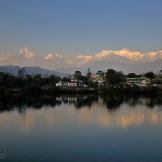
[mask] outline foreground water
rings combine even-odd
[[[8,99],[0,99],[0,161],[9,162],[67,162],[71,161],[78,162],[150,162],[162,162],[162,97],[139,97],[135,96],[131,97],[121,96],[103,96],[105,97],[89,95],[90,96],[70,96],[56,97],[52,98],[45,96],[42,98]]]

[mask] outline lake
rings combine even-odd
[[[111,96],[85,95],[72,95],[70,96],[64,96],[52,97],[48,96],[16,98],[0,98],[0,161],[7,162],[72,162],[123,162],[162,162],[162,97],[158,96],[131,96],[117,95]]]

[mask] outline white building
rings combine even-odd
[[[126,85],[133,87],[133,86],[146,87],[150,84],[150,79],[149,79],[145,77],[139,77],[135,78],[126,78]]]
[[[104,77],[102,75],[98,74],[91,74],[91,77],[89,78],[93,79],[91,80],[98,83],[96,84],[100,85],[98,86],[103,85],[104,79]]]
[[[72,80],[68,82],[64,82],[60,81],[57,83],[56,82],[56,87],[85,87],[84,83],[82,81],[76,80]]]

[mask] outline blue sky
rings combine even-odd
[[[59,53],[62,56],[67,58],[76,55],[94,54],[104,49],[119,50],[123,48],[128,48],[135,51],[157,51],[161,50],[162,40],[162,0],[12,0],[0,0],[0,54],[3,55],[8,53],[12,55],[19,53],[19,49],[24,48],[29,48],[35,51],[38,55],[42,56],[51,52]]]

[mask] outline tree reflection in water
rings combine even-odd
[[[10,111],[16,109],[21,113],[24,113],[26,109],[32,108],[33,109],[41,109],[44,105],[49,106],[53,108],[58,105],[65,104],[71,104],[75,106],[75,108],[80,109],[85,106],[89,108],[92,108],[92,104],[97,103],[100,101],[104,105],[106,106],[107,110],[111,112],[115,111],[120,108],[121,104],[127,104],[131,107],[135,107],[137,105],[144,105],[148,108],[154,108],[154,106],[158,106],[162,105],[162,97],[158,96],[143,96],[135,95],[131,96],[127,95],[106,95],[104,96],[91,94],[93,95],[75,95],[55,96],[49,96],[29,97],[31,96],[23,97],[1,97],[0,100],[0,112],[6,111]]]

